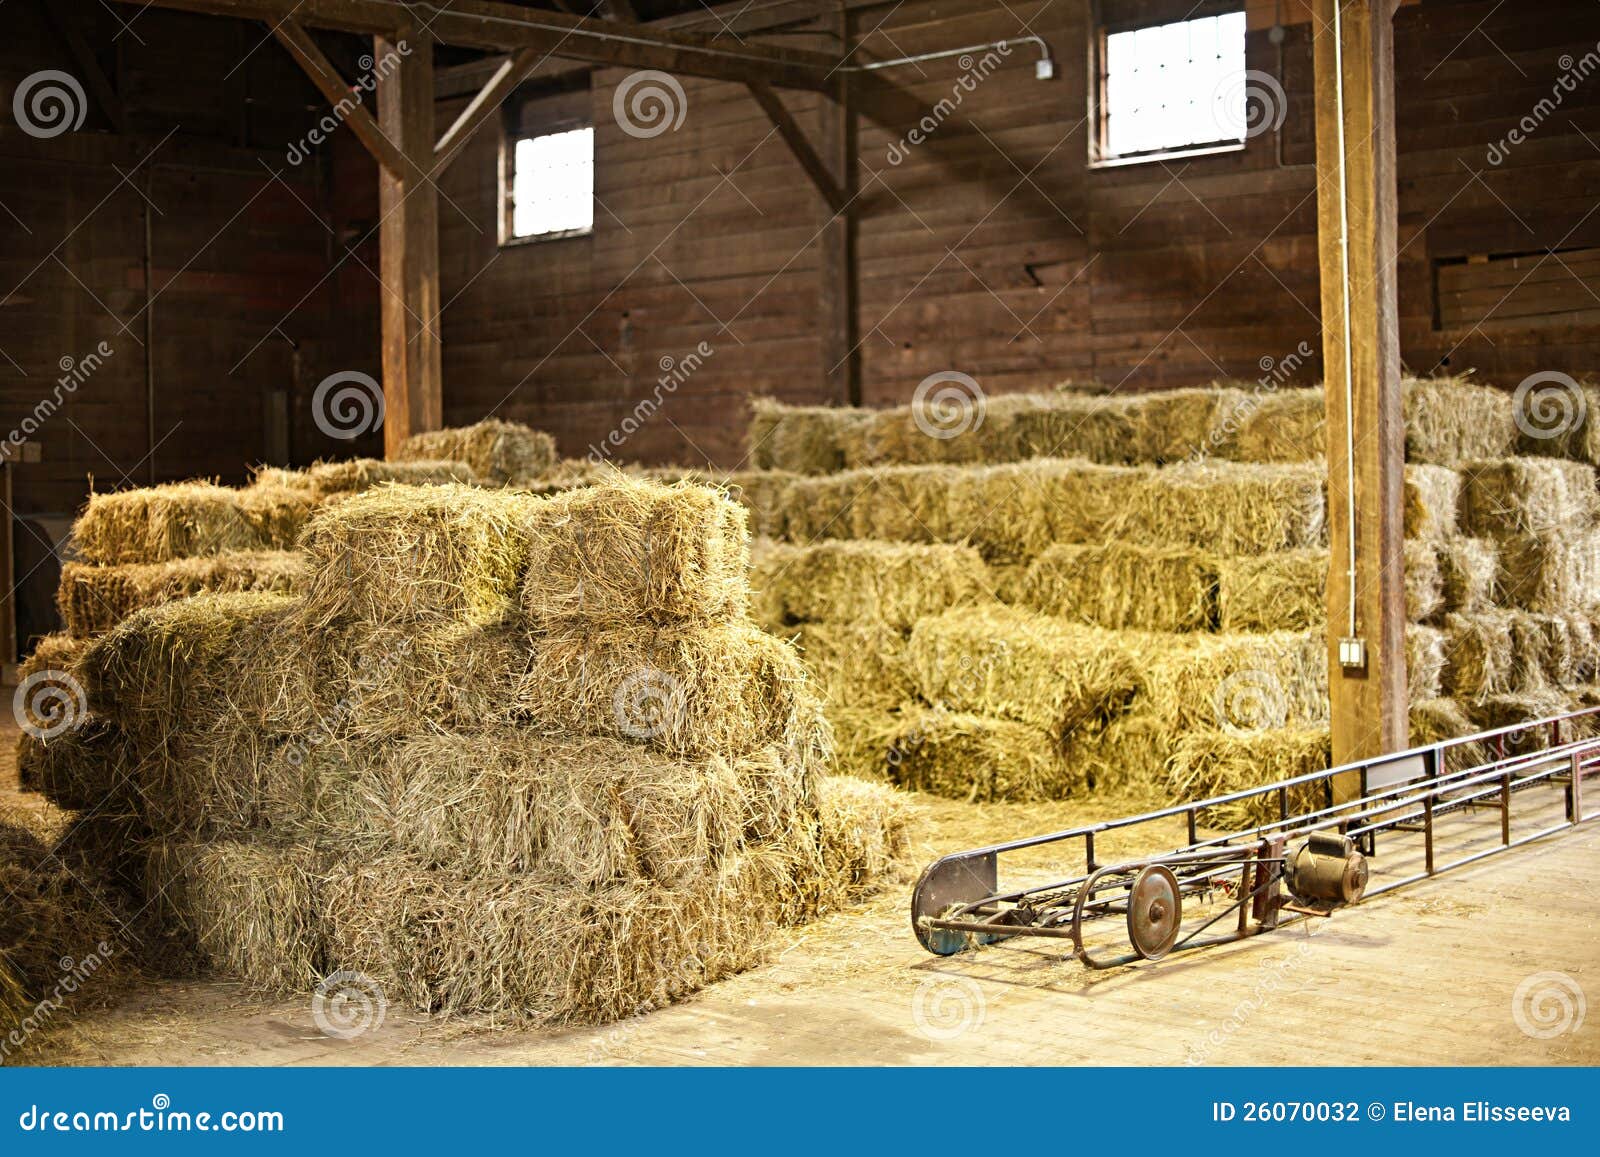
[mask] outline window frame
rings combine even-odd
[[[595,119],[587,106],[591,88],[589,75],[585,74],[581,85],[567,84],[557,87],[530,86],[505,102],[500,119],[500,138],[497,187],[499,202],[497,242],[501,248],[581,239],[594,236],[593,213],[589,226],[518,236],[514,230],[514,210],[515,152],[519,141],[581,129],[595,129]],[[536,111],[543,102],[558,110],[545,117]],[[598,169],[598,136],[596,132],[593,152],[594,168]],[[581,114],[573,109],[574,101],[585,105]]]
[[[1172,16],[1145,15],[1142,19],[1107,20],[1104,13],[1105,0],[1096,0],[1091,6],[1092,31],[1088,47],[1088,113],[1091,130],[1088,136],[1088,163],[1091,170],[1122,168],[1151,163],[1239,153],[1247,149],[1249,140],[1227,138],[1135,153],[1107,154],[1108,110],[1106,98],[1108,84],[1108,40],[1111,35],[1233,14],[1246,14],[1246,35],[1248,39],[1248,13],[1244,3],[1233,0],[1217,3],[1190,4],[1186,9],[1175,9]]]

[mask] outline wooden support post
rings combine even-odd
[[[378,85],[378,126],[402,156],[405,170],[399,176],[380,166],[380,248],[382,369],[385,408],[384,441],[386,456],[393,456],[403,439],[442,426],[441,349],[438,328],[440,307],[437,190],[428,177],[433,164],[435,139],[434,126],[432,36],[408,31],[391,39],[374,37],[374,60],[385,60],[393,52],[401,61]]]
[[[1408,737],[1403,552],[1404,425],[1400,381],[1396,269],[1396,205],[1393,44],[1390,0],[1317,0],[1314,49],[1319,238],[1329,477],[1330,566],[1327,593],[1333,759],[1338,764],[1405,748]],[[1341,639],[1361,639],[1365,665],[1356,669],[1341,661]]]
[[[859,346],[858,215],[858,158],[854,95],[848,73],[836,72],[821,105],[820,152],[838,187],[841,207],[835,209],[820,237],[820,317],[822,325],[821,353],[825,395],[833,405],[862,405],[861,363]],[[843,8],[832,18],[841,43],[841,55],[848,58],[852,45],[850,13]]]
[[[545,57],[544,53],[531,49],[524,49],[514,54],[503,62],[440,138],[434,148],[434,180],[452,162],[462,146],[501,106],[505,100]]]

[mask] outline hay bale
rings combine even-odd
[[[777,471],[746,471],[729,474],[723,482],[729,496],[746,508],[749,513],[751,530],[757,535],[774,539],[790,537],[787,524],[787,492],[799,475]]]
[[[1408,694],[1411,701],[1438,698],[1442,692],[1442,682],[1447,660],[1445,635],[1443,631],[1432,627],[1408,623],[1405,634]]]
[[[959,610],[918,623],[911,633],[908,657],[919,694],[925,703],[960,713],[998,717],[1032,725],[1062,741],[1078,726],[1122,712],[1140,683],[1138,669],[1115,633],[996,605]]]
[[[1248,395],[1239,388],[1214,386],[1156,392],[1139,396],[1135,405],[1139,449],[1134,461],[1157,464],[1192,462],[1202,458],[1217,441],[1214,433],[1229,416],[1240,412],[1247,403]]]
[[[1217,428],[1213,453],[1235,461],[1266,463],[1290,463],[1316,460],[1322,456],[1325,444],[1325,406],[1321,386],[1253,392],[1223,414]]]
[[[1129,636],[1125,639],[1140,672],[1141,685],[1135,709],[1158,717],[1169,735],[1200,729],[1262,730],[1319,725],[1328,719],[1328,668],[1325,643],[1320,634],[1281,632],[1266,634],[1198,634]]]
[[[35,673],[49,670],[70,672],[88,646],[87,640],[59,633],[39,637],[34,643],[34,648],[18,667],[18,683],[22,683]]]
[[[1464,465],[1460,517],[1462,529],[1469,535],[1488,537],[1501,541],[1520,536],[1582,531],[1592,527],[1600,500],[1596,491],[1595,468],[1581,463],[1532,458],[1512,458],[1495,460],[1475,460]]]
[[[105,565],[170,561],[176,558],[273,548],[260,519],[252,516],[239,491],[204,482],[180,482],[149,488],[91,495],[85,509],[72,528],[78,556],[87,563]]]
[[[495,623],[514,613],[528,557],[527,516],[542,500],[503,491],[488,491],[458,484],[420,487],[386,486],[364,492],[321,510],[307,527],[301,544],[309,559],[303,608],[305,628],[315,634],[340,623]]]
[[[1589,610],[1600,604],[1600,532],[1576,530],[1558,530],[1532,534],[1508,535],[1499,541],[1495,589],[1502,603],[1536,612],[1557,613]]]
[[[1443,697],[1412,700],[1409,709],[1410,745],[1416,747],[1432,745],[1468,735],[1474,730],[1469,715],[1456,700]]]
[[[808,623],[794,629],[793,638],[809,676],[811,688],[830,706],[888,709],[912,698],[914,689],[905,635],[890,627],[872,621],[853,623]]]
[[[275,720],[295,721],[307,695],[295,681],[291,659],[297,648],[294,626],[299,601],[267,591],[198,595],[137,612],[87,647],[75,670],[95,713],[136,739],[157,746],[186,731],[200,730],[225,714],[260,728]]]
[[[1493,601],[1495,584],[1499,571],[1498,551],[1491,540],[1452,536],[1436,544],[1437,562],[1441,585],[1441,612],[1465,615],[1476,615],[1488,610]]]
[[[752,415],[748,437],[750,463],[758,470],[776,470],[805,475],[818,475],[834,473],[846,468],[846,439],[869,417],[866,411],[817,406],[787,406],[767,398],[754,398],[751,403]]]
[[[1326,549],[1308,549],[1218,560],[1220,629],[1229,632],[1305,631],[1320,628],[1326,619],[1326,582],[1329,563]]]
[[[158,563],[93,566],[70,562],[64,563],[56,600],[68,633],[81,638],[105,632],[137,610],[203,592],[268,591],[288,593],[302,572],[304,560],[297,552],[265,551],[230,553]]]
[[[1546,689],[1528,692],[1488,695],[1466,707],[1475,731],[1486,731],[1509,727],[1519,728],[1484,744],[1494,754],[1513,755],[1542,750],[1552,745],[1552,733],[1548,727],[1532,727],[1522,730],[1520,726],[1564,714],[1569,710],[1568,697],[1559,691]]]
[[[1326,544],[1325,500],[1322,474],[1316,466],[1198,462],[1147,472],[1103,529],[1100,538],[1210,550],[1222,556],[1260,554]]]
[[[372,745],[329,744],[266,786],[274,829],[350,852],[386,848],[406,853],[423,865],[472,872],[545,871],[593,888],[626,878],[678,885],[753,843],[777,839],[794,827],[816,822],[815,787],[819,761],[769,746],[737,759],[714,755],[689,762],[611,739],[544,737],[504,725],[475,731],[426,734]]]
[[[1066,757],[1074,777],[1092,792],[1115,792],[1150,798],[1154,804],[1167,802],[1164,766],[1170,754],[1171,735],[1157,715],[1136,707],[1128,712],[1104,722],[1092,722],[1077,729],[1067,738]]]
[[[898,726],[888,736],[882,759],[889,780],[902,788],[972,802],[1029,802],[1068,798],[1082,789],[1084,783],[1065,759],[1059,738],[1040,728],[1007,720],[937,709],[913,708],[901,714]]]
[[[1462,478],[1458,472],[1443,466],[1422,464],[1409,464],[1405,467],[1403,498],[1403,526],[1406,539],[1437,541],[1455,535],[1458,523]]]
[[[448,428],[414,434],[403,441],[392,456],[400,462],[456,462],[466,464],[477,478],[486,482],[501,485],[537,478],[556,465],[557,457],[554,439],[548,434],[519,423],[490,418],[469,426]]]
[[[830,882],[830,891],[845,900],[856,900],[904,871],[917,821],[917,812],[902,793],[848,776],[825,776],[818,781],[817,803],[823,860]]]
[[[1511,395],[1498,390],[1472,384],[1460,378],[1408,379],[1403,383],[1407,461],[1451,465],[1472,460],[1504,457],[1515,453],[1518,435]]]
[[[1550,660],[1551,638],[1544,622],[1523,612],[1496,610],[1472,616],[1447,615],[1444,620],[1446,664],[1442,679],[1445,693],[1467,704],[1479,703],[1489,696],[1526,693],[1543,689],[1548,685],[1547,666]]]
[[[771,628],[799,623],[873,621],[898,630],[909,630],[918,620],[961,606],[993,599],[990,579],[981,557],[971,547],[854,541],[822,543],[811,546],[767,545],[755,556],[749,582],[756,588],[760,619]]]
[[[526,573],[521,594],[522,611],[537,622],[576,620],[612,626],[634,622],[655,624],[728,621],[745,615],[748,603],[749,538],[747,513],[720,491],[697,485],[666,486],[618,477],[608,483],[567,492],[538,503],[525,504]]]
[[[988,400],[984,425],[959,439],[974,448],[972,460],[993,463],[1040,458],[1079,458],[1106,465],[1129,464],[1141,460],[1141,427],[1135,398],[1056,393],[1011,395]]]
[[[238,839],[209,842],[163,842],[151,854],[152,889],[173,921],[187,930],[209,966],[259,992],[308,992],[330,971],[323,924],[316,901],[326,870],[327,856],[311,845]]]
[[[738,755],[775,742],[803,751],[817,744],[822,726],[820,708],[793,647],[745,623],[709,627],[595,632],[581,626],[548,630],[533,641],[528,669],[517,693],[516,706],[531,726],[545,733],[590,734],[643,743],[681,756]]]
[[[1328,769],[1332,763],[1330,734],[1326,726],[1243,733],[1220,730],[1202,730],[1185,735],[1178,741],[1167,770],[1172,790],[1177,799],[1197,801]],[[1243,830],[1280,819],[1280,794],[1270,793],[1202,810],[1199,819],[1204,826],[1225,830]],[[1322,790],[1314,783],[1286,791],[1289,815],[1325,806]]]
[[[18,737],[17,766],[20,787],[25,791],[38,792],[56,806],[67,811],[87,811],[134,796],[135,774],[134,754],[124,735],[100,721],[90,717],[73,729],[44,738],[24,732]]]
[[[1217,614],[1218,563],[1207,554],[1187,548],[1151,548],[1116,542],[1093,546],[1061,544],[1047,548],[1026,570],[1010,601],[1047,615],[1107,628],[1167,631],[1207,630],[1215,625]]]
[[[830,702],[825,710],[833,741],[834,766],[839,774],[870,781],[886,781],[890,778],[887,757],[894,736],[902,725],[901,705],[859,706]]]

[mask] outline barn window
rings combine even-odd
[[[1123,29],[1103,29],[1099,38],[1097,129],[1092,146],[1096,164],[1124,164],[1242,148],[1247,134],[1245,59],[1246,15],[1241,11],[1151,26]]]
[[[512,152],[513,169],[510,196],[511,239],[568,236],[589,232],[593,227],[594,143],[593,127],[581,127],[516,140]]]
[[[501,241],[508,244],[586,235],[592,231],[594,214],[595,145],[589,81],[587,75],[553,84],[526,84],[504,105],[501,161],[503,198]]]

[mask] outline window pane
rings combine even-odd
[[[1247,136],[1244,117],[1245,13],[1239,12],[1110,34],[1106,38],[1106,74],[1102,96],[1106,153],[1111,158],[1241,141]]]
[[[517,140],[513,153],[512,206],[512,233],[518,237],[592,229],[593,222],[593,129],[589,127]]]

